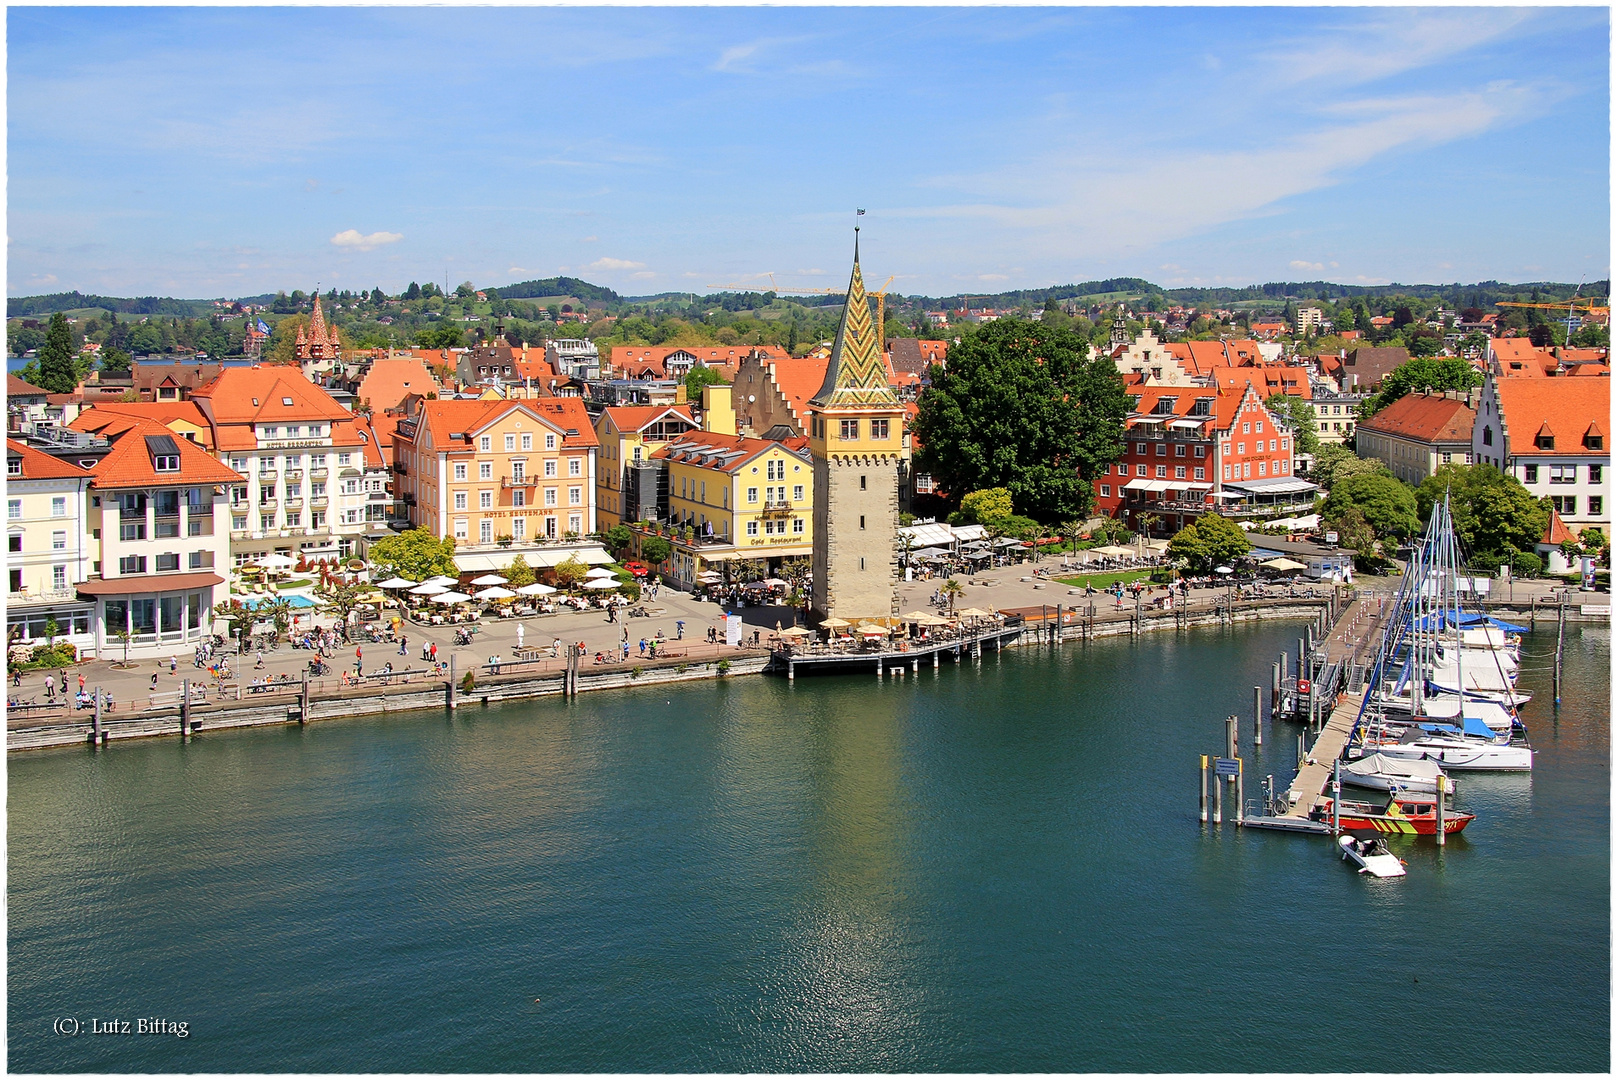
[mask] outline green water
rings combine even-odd
[[[461,713],[367,720],[11,757],[9,764],[9,1068],[18,1071],[1513,1071],[1609,1070],[1609,631],[1573,631],[1565,705],[1554,714],[1541,661],[1529,659],[1523,683],[1544,691],[1526,713],[1540,756],[1533,776],[1465,776],[1460,803],[1481,817],[1448,849],[1397,839],[1410,876],[1385,883],[1353,875],[1322,839],[1205,828],[1196,822],[1196,754],[1217,750],[1226,713],[1244,711],[1296,624],[1031,650],[879,684],[872,676],[741,679]],[[1281,724],[1249,760],[1252,775],[1290,776],[1296,729]],[[88,1034],[91,1018],[183,1020],[189,1037]],[[78,1036],[53,1033],[64,1017],[84,1025]]]

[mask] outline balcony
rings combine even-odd
[[[278,505],[278,500],[274,497],[261,500],[260,505],[262,509],[273,509]]]
[[[328,506],[328,495],[312,495],[309,500],[311,506]]]
[[[518,476],[505,476],[501,478],[501,487],[506,489],[513,488],[530,488],[536,486],[538,482],[538,477],[525,475]]]
[[[792,511],[794,504],[790,501],[766,501],[763,505],[762,513],[769,514],[788,513]]]
[[[288,496],[285,500],[285,505],[287,509],[300,509],[303,504],[303,498],[300,496]]]
[[[387,502],[392,501],[392,496],[383,490],[382,492],[371,492],[367,493],[367,502],[374,503]]]
[[[276,480],[279,474],[277,470],[273,469],[268,469],[259,471],[258,476],[261,482],[272,482]]]
[[[318,479],[326,478],[330,472],[327,467],[322,466],[313,468],[309,471],[311,478]]]
[[[154,537],[158,539],[177,538],[180,534],[180,524],[178,516],[172,517],[158,517],[155,521]]]

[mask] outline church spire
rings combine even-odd
[[[858,230],[856,226],[854,261],[843,314],[824,381],[812,403],[821,406],[895,405],[897,401],[889,385],[859,261]]]

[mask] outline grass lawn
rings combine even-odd
[[[1054,579],[1071,587],[1083,588],[1087,585],[1103,590],[1118,583],[1129,584],[1136,581],[1149,581],[1151,570],[1133,570],[1087,574],[1079,574]]]

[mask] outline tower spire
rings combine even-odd
[[[856,224],[854,259],[844,310],[823,385],[811,403],[821,406],[888,406],[896,404],[886,373],[859,261],[859,230]]]

